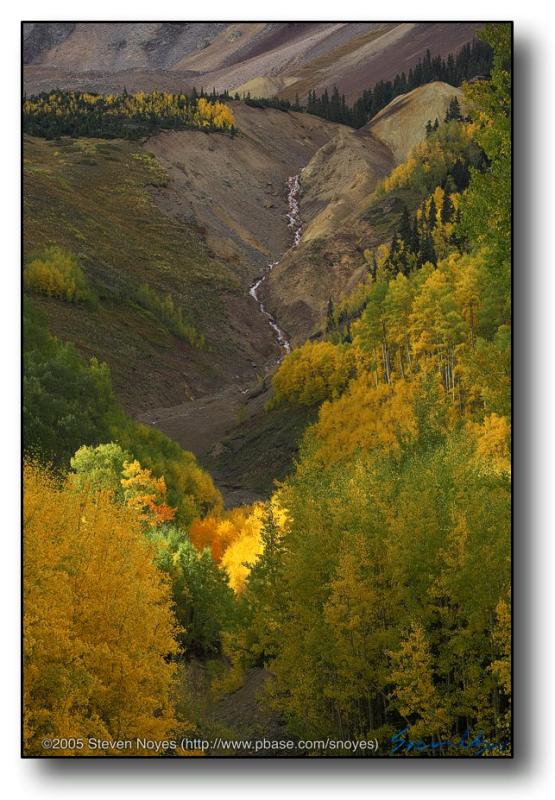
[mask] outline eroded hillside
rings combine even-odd
[[[94,307],[68,303],[60,299],[36,298],[46,311],[52,331],[63,339],[74,341],[82,353],[109,363],[117,392],[127,409],[136,414],[160,406],[168,407],[233,384],[239,387],[254,380],[279,354],[279,346],[247,289],[268,263],[286,249],[288,242],[285,193],[286,177],[302,167],[323,143],[335,134],[337,126],[308,116],[236,107],[239,132],[235,137],[189,130],[159,135],[142,144],[118,140],[66,139],[51,142],[25,137],[25,253],[27,260],[48,245],[60,245],[78,257],[99,301]],[[151,309],[145,308],[137,293],[145,285],[161,299],[169,295],[206,343],[200,348],[178,338]]]
[[[447,105],[458,90],[437,82],[396,99],[367,127],[356,132],[307,114],[249,107],[240,102],[232,103],[238,132],[234,136],[191,130],[163,132],[142,143],[85,139],[49,141],[25,139],[26,258],[50,244],[62,245],[78,257],[99,299],[96,305],[79,305],[52,298],[36,298],[47,314],[52,332],[75,343],[85,356],[95,356],[110,365],[117,394],[132,414],[164,431],[211,466],[228,498],[253,498],[291,463],[303,423],[264,416],[264,406],[268,396],[268,375],[283,354],[273,329],[248,289],[262,274],[268,274],[257,295],[295,345],[323,329],[327,305],[354,287],[369,270],[362,252],[388,240],[404,205],[393,197],[381,198],[374,192],[409,147],[424,138],[427,115],[443,119]],[[140,296],[145,285],[160,298],[170,296],[205,342],[200,347],[177,336],[153,308],[146,307]],[[288,226],[287,178],[301,175],[300,213],[302,226],[299,246],[292,247],[292,233]],[[259,445],[262,437],[280,454],[277,474],[266,474]]]
[[[342,127],[307,114],[286,113],[271,109],[256,109],[234,101],[232,105],[239,133],[235,137],[209,136],[189,131],[165,132],[149,140],[148,148],[167,171],[170,179],[167,186],[156,190],[155,197],[157,204],[163,211],[186,223],[195,225],[202,229],[211,250],[225,259],[244,262],[249,277],[253,278],[270,262],[278,258],[290,244],[286,221],[286,181],[289,176],[297,174],[320,148],[338,134]]]
[[[462,108],[463,94],[460,89],[439,81],[434,81],[396,98],[364,127],[358,131],[358,135],[364,137],[369,134],[378,138],[387,145],[393,156],[396,165],[406,160],[412,148],[422,140],[427,120],[443,122],[450,100],[455,96]]]
[[[437,118],[443,121],[450,99],[461,96],[460,90],[441,82],[433,82],[395,99],[365,127],[357,131],[342,127],[333,139],[321,147],[301,172],[303,235],[300,246],[286,255],[273,271],[265,287],[266,300],[295,342],[299,343],[321,329],[329,299],[335,300],[352,289],[367,270],[362,254],[365,249],[376,246],[388,240],[402,210],[402,205],[392,205],[391,199],[382,202],[373,195],[378,182],[408,156],[409,150],[424,139],[426,122]]]

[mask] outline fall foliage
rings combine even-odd
[[[328,314],[327,341],[302,345],[285,359],[273,379],[276,400],[293,405],[306,400],[321,404],[317,421],[306,431],[297,468],[278,491],[288,519],[279,538],[270,539],[265,522],[260,535],[265,546],[243,583],[244,624],[226,639],[226,650],[235,665],[265,664],[275,677],[267,692],[268,702],[288,720],[289,731],[300,737],[366,737],[370,731],[386,743],[399,730],[410,728],[411,737],[445,741],[441,753],[457,753],[451,741],[479,730],[492,744],[492,754],[510,753],[510,288],[507,281],[510,193],[503,181],[511,158],[506,137],[507,91],[506,61],[510,46],[510,29],[501,25],[488,29],[497,47],[492,82],[478,82],[464,91],[481,106],[472,123],[456,120],[439,125],[379,189],[386,194],[410,188],[419,199],[415,209],[417,236],[430,235],[436,257],[433,261],[414,259],[399,241],[393,261],[389,244],[365,254],[370,276]],[[447,192],[450,170],[462,159],[475,162],[460,193]],[[497,193],[499,229],[486,226],[487,188]],[[502,147],[486,152],[492,166],[486,166],[478,151],[496,139],[497,119]],[[350,365],[346,374],[334,369],[336,363]]]
[[[48,296],[59,297],[71,302],[95,301],[94,295],[88,285],[84,272],[73,255],[56,246],[50,246],[40,255],[30,261],[24,270],[23,277],[25,289],[37,292]]]
[[[87,366],[72,347],[53,338],[30,304],[26,313],[25,414],[26,453],[24,527],[25,749],[38,755],[42,737],[167,738],[185,724],[175,693],[176,662],[207,675],[212,699],[219,686],[237,689],[249,670],[263,670],[267,679],[256,701],[277,714],[289,737],[309,739],[378,740],[385,751],[398,731],[442,745],[436,755],[460,755],[453,742],[476,732],[491,743],[489,755],[511,754],[511,533],[510,98],[510,25],[486,25],[485,40],[493,49],[492,76],[463,87],[469,116],[462,119],[453,102],[446,116],[376,190],[403,211],[391,221],[392,240],[360,242],[364,279],[329,308],[318,337],[290,351],[274,373],[268,413],[297,405],[313,413],[291,470],[266,499],[227,509],[210,475],[189,454],[158,431],[132,422],[115,402],[107,368],[93,360]],[[160,115],[164,128],[190,125],[208,130],[233,130],[233,114],[216,98],[153,93],[106,95],[59,92],[26,101],[27,121],[49,134],[51,117],[58,115],[62,129],[106,123],[106,136],[121,128],[134,135],[150,112]],[[26,266],[29,289],[81,303],[84,274],[75,260],[54,248]],[[144,309],[155,309],[191,343],[202,346],[182,309],[143,285],[136,294]],[[179,696],[194,696],[194,687],[184,679]]]
[[[344,390],[354,373],[354,361],[352,352],[347,349],[336,347],[327,342],[308,342],[302,347],[294,350],[286,356],[273,379],[274,396],[276,404],[285,401],[294,404],[311,406],[338,395]]]
[[[24,689],[25,753],[41,755],[41,738],[94,737],[113,739],[170,738],[177,725],[173,709],[173,683],[175,666],[170,656],[177,654],[177,628],[172,610],[169,584],[153,562],[154,548],[142,534],[140,522],[132,509],[115,504],[106,490],[95,493],[58,483],[42,469],[30,464],[25,470],[24,547]]]
[[[62,136],[82,136],[106,138],[135,138],[154,133],[161,129],[199,128],[211,131],[234,132],[234,117],[230,106],[213,96],[197,96],[160,91],[112,94],[55,90],[27,98],[23,102],[23,130],[30,135],[50,138]]]

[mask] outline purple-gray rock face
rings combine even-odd
[[[25,87],[28,94],[57,87],[103,91],[162,89],[188,91],[194,86],[264,96],[278,95],[293,100],[297,94],[303,102],[311,89],[322,90],[336,85],[349,101],[377,81],[391,79],[398,71],[407,70],[430,50],[433,55],[447,56],[472,39],[480,25],[476,23],[405,23],[401,22],[301,23],[220,23],[216,22],[72,23],[24,23],[23,55],[25,67]]]

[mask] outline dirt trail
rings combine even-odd
[[[254,667],[246,671],[244,684],[234,692],[225,696],[211,707],[208,713],[209,718],[222,724],[231,731],[239,738],[255,738],[278,739],[284,736],[285,727],[277,714],[267,709],[262,699],[265,684],[271,677],[267,670]]]
[[[205,663],[196,659],[192,659],[184,665],[181,675],[185,703],[192,703],[199,737],[217,743],[218,738],[230,743],[243,743],[239,750],[216,745],[214,749],[207,752],[207,756],[228,755],[265,755],[261,750],[256,750],[255,741],[264,739],[268,740],[291,739],[279,714],[270,707],[265,694],[265,686],[271,678],[271,673],[263,667],[253,667],[246,669],[241,685],[236,689],[215,699],[213,695],[210,675]]]

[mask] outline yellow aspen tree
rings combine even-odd
[[[441,708],[438,695],[433,683],[432,670],[432,659],[424,629],[420,623],[415,622],[397,650],[389,653],[392,666],[390,677],[395,687],[392,693],[392,700],[401,715],[411,726],[411,737],[440,735],[445,730],[447,722],[445,711]]]
[[[88,737],[131,740],[171,738],[178,725],[174,712],[173,701],[177,626],[173,615],[170,588],[166,577],[154,566],[155,545],[147,540],[134,510],[114,503],[106,490],[94,495],[88,489],[78,490],[57,484],[43,469],[30,465],[25,468],[24,526],[24,746],[26,755],[40,755],[42,738],[80,738],[85,742],[81,754],[99,754],[88,746]],[[76,753],[62,749],[56,752],[61,756]],[[134,742],[132,752],[142,751]]]

